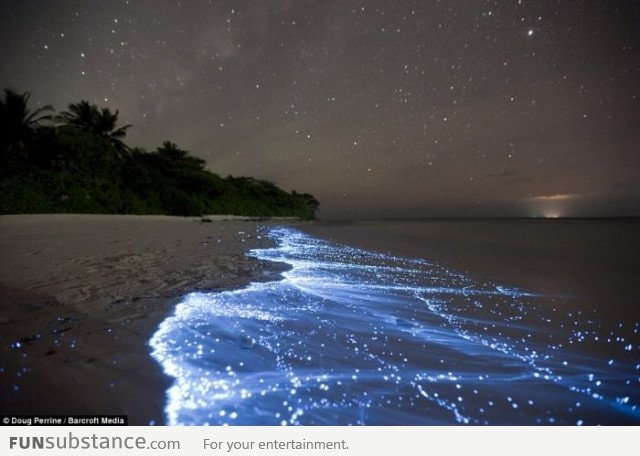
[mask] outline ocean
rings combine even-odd
[[[289,268],[278,280],[221,292],[188,294],[177,306],[174,314],[162,322],[150,342],[153,356],[174,381],[165,398],[167,425],[589,425],[640,424],[640,223],[635,220],[439,220],[423,221],[313,223],[286,227],[265,227],[262,235],[272,239],[274,246],[248,253],[261,261],[285,263]]]

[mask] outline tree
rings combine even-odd
[[[29,92],[21,94],[6,89],[0,102],[0,213],[46,213],[63,212],[161,214],[185,215],[228,214],[259,216],[295,216],[305,219],[312,219],[319,203],[309,194],[288,193],[272,182],[248,177],[224,178],[206,169],[206,161],[196,157],[167,140],[153,152],[126,147],[122,141],[130,125],[117,126],[118,111],[113,112],[85,101],[69,105],[69,110],[56,117],[57,124],[41,125],[43,121],[52,119],[49,105],[32,111],[28,108]]]
[[[190,156],[188,152],[179,148],[176,144],[170,141],[164,141],[162,145],[155,150],[159,157],[166,162],[170,166],[185,169],[202,171],[207,163],[199,158]]]
[[[320,205],[319,201],[312,195],[308,193],[303,193],[301,194],[295,191],[292,191],[292,195],[298,198],[303,201],[311,212],[315,213],[318,209]]]
[[[302,193],[301,197],[305,202],[310,211],[314,213],[319,209],[320,204],[318,200],[312,195],[308,193]]]
[[[26,158],[21,156],[25,150],[25,146],[33,137],[35,132],[43,121],[52,119],[52,116],[47,113],[54,109],[50,106],[44,106],[31,112],[28,107],[28,103],[30,96],[30,92],[25,92],[20,94],[10,89],[4,89],[4,99],[0,100],[0,152],[2,155],[2,164],[6,165],[11,161],[17,159]]]
[[[106,138],[116,149],[120,155],[127,155],[129,149],[122,140],[126,135],[127,129],[131,127],[130,123],[121,127],[116,127],[119,113],[117,109],[114,114],[107,108],[101,109],[85,100],[81,101],[69,105],[69,111],[62,112],[58,117],[59,120],[68,125],[93,134]]]

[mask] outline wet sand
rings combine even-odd
[[[170,314],[176,302],[186,293],[240,287],[252,281],[274,280],[281,270],[275,265],[244,256],[248,249],[270,245],[261,235],[262,222],[232,220],[205,222],[201,219],[155,216],[64,215],[0,216],[0,414],[39,414],[128,415],[130,425],[162,424],[165,393],[170,381],[149,354],[148,340],[160,322]]]

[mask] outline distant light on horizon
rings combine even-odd
[[[581,195],[574,193],[555,193],[557,194],[539,195],[528,198],[528,202],[532,207],[531,213],[536,217],[552,219],[562,218],[568,216],[568,209],[571,204],[581,199]]]
[[[531,211],[531,215],[533,218],[537,218],[554,219],[566,217],[568,216],[566,209],[555,207],[536,207]]]

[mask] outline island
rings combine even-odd
[[[79,213],[196,216],[220,214],[255,217],[295,217],[301,219],[313,219],[319,206],[318,200],[308,193],[287,192],[271,182],[250,177],[222,176],[206,169],[206,160],[193,156],[170,141],[165,141],[153,151],[127,145],[124,140],[130,125],[118,126],[119,111],[100,107],[85,100],[68,105],[68,110],[56,114],[50,105],[33,110],[29,108],[30,93],[5,89],[0,107],[0,214],[37,213]]]

